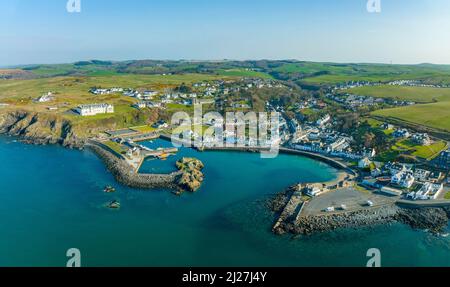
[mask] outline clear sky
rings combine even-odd
[[[39,63],[60,63],[92,59],[115,60],[146,59],[185,59],[206,60],[229,59],[293,59],[314,61],[408,63],[450,63],[450,0],[381,0],[382,13],[368,13],[366,8],[367,0],[81,0],[82,13],[68,13],[66,9],[67,0],[0,0],[0,66]]]

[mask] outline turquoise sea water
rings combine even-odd
[[[263,199],[295,182],[333,179],[335,171],[324,164],[305,158],[289,155],[281,155],[274,160],[261,159],[258,154],[222,152],[199,153],[185,148],[176,156],[164,161],[148,161],[142,167],[142,172],[169,172],[174,169],[174,162],[182,156],[196,156],[204,162],[206,179],[200,191],[178,197],[165,190],[147,191],[127,188],[116,183],[98,158],[89,151],[75,151],[56,146],[29,146],[10,138],[0,137],[0,266],[66,266],[66,249],[80,248],[83,266],[365,266],[367,249],[375,247],[382,251],[382,264],[386,266],[450,266],[450,239],[430,235],[399,224],[355,230],[344,230],[307,237],[275,236],[269,231],[274,219],[264,206]],[[116,211],[105,209],[104,204],[114,199],[121,200],[122,208]],[[116,194],[105,194],[101,191],[105,185],[113,185],[118,189]],[[162,141],[145,144],[152,147],[170,144]]]

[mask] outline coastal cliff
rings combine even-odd
[[[42,145],[49,144],[59,144],[71,148],[78,148],[82,149],[87,139],[96,136],[100,133],[105,131],[118,129],[130,126],[134,126],[154,121],[160,117],[158,111],[142,111],[134,110],[126,114],[111,115],[111,117],[98,119],[94,118],[82,118],[64,113],[37,112],[18,107],[14,108],[0,109],[0,134],[3,134],[20,137],[26,143]]]
[[[84,139],[80,138],[73,132],[72,125],[69,121],[57,116],[43,113],[36,113],[18,110],[0,113],[0,133],[20,137],[27,143],[44,145],[47,144],[60,144],[67,147],[76,148],[82,148],[84,144]]]

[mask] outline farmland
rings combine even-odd
[[[348,64],[326,63],[302,62],[287,63],[274,69],[275,72],[286,74],[300,74],[302,82],[315,85],[330,85],[352,81],[386,82],[396,80],[422,80],[431,83],[450,83],[450,78],[449,74],[450,70],[449,66],[431,65],[426,64],[420,65],[399,65],[377,64]]]
[[[220,70],[216,73],[223,76],[240,77],[251,77],[269,79],[273,77],[265,73],[251,70],[239,69],[229,69],[227,70]]]
[[[405,107],[394,108],[392,109],[379,110],[372,113],[372,115],[381,117],[386,118],[390,118],[415,124],[422,125],[436,129],[445,131],[450,133],[450,102],[438,102],[440,103],[423,104]]]
[[[393,119],[407,123],[420,125],[448,132],[450,132],[450,89],[442,88],[393,86],[381,85],[383,86],[370,86],[354,88],[344,92],[365,96],[370,96],[380,98],[388,98],[403,101],[411,101],[419,103],[415,105],[388,109],[378,110],[372,113],[373,116]]]
[[[348,91],[349,93],[365,96],[371,96],[379,98],[389,98],[397,100],[406,101],[413,101],[419,103],[430,103],[435,102],[450,101],[450,89],[437,88],[425,87],[417,87],[395,86],[384,85],[382,86],[369,86],[354,88]]]

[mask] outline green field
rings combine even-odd
[[[444,131],[450,132],[450,101],[448,102],[443,102],[428,104],[423,104],[405,107],[396,108],[390,109],[379,110],[372,113],[372,115],[376,116],[380,116],[386,118],[391,118],[416,124],[422,125]]]
[[[349,64],[327,63],[301,62],[296,63],[288,63],[274,69],[274,71],[281,73],[294,74],[303,74],[302,81],[309,84],[320,85],[324,85],[342,83],[352,81],[360,81],[385,82],[394,80],[407,79],[413,80],[418,79],[428,81],[431,83],[450,83],[450,67],[443,65],[430,65],[426,64],[420,65],[399,65],[377,64]]]
[[[25,100],[38,97],[44,93],[51,91],[57,95],[57,98],[59,94],[64,101],[87,102],[101,98],[101,96],[95,96],[89,93],[89,89],[95,86],[105,88],[118,87],[138,89],[138,88],[147,89],[158,89],[170,87],[174,87],[183,83],[189,84],[194,82],[215,80],[220,79],[229,79],[235,77],[229,77],[213,75],[197,74],[167,75],[118,75],[91,77],[61,77],[47,78],[28,80],[5,80],[0,82],[0,100]]]
[[[261,72],[251,70],[239,69],[230,69],[226,70],[220,70],[216,73],[223,76],[238,77],[245,77],[256,78],[269,79],[273,78],[269,74]]]
[[[378,110],[372,113],[373,116],[377,116],[385,118],[390,118],[402,121],[407,122],[445,131],[450,133],[450,89],[438,88],[416,87],[388,86],[384,85],[380,86],[361,87],[348,90],[345,92],[366,96],[371,96],[381,98],[389,98],[404,101],[411,101],[419,103],[415,105],[388,109]]]
[[[447,146],[446,142],[440,141],[434,143],[428,146],[417,145],[408,140],[401,140],[394,145],[391,149],[395,152],[408,152],[412,155],[419,158],[424,159],[432,159],[437,156],[440,152],[444,150]]]
[[[63,77],[43,78],[28,80],[0,80],[0,102],[10,105],[2,109],[2,113],[14,110],[20,110],[47,115],[60,121],[69,120],[73,127],[74,132],[81,136],[95,134],[104,129],[115,129],[147,124],[156,121],[160,112],[147,109],[140,111],[131,106],[139,100],[119,94],[115,95],[94,95],[89,93],[89,89],[94,86],[106,88],[117,87],[140,89],[152,89],[162,91],[178,86],[184,83],[189,84],[195,82],[222,79],[237,79],[233,77],[229,77],[214,75],[196,74],[164,75],[138,75],[126,74],[120,75],[89,77],[84,76],[74,77]],[[111,114],[101,114],[93,116],[83,117],[77,115],[71,111],[81,104],[90,104],[92,103],[108,103],[114,105],[115,112]],[[53,101],[46,103],[37,103],[32,101],[46,92],[52,92],[56,97]],[[47,110],[48,106],[55,106],[59,109],[55,111]],[[172,110],[178,111],[175,105]]]
[[[425,159],[432,159],[439,155],[441,151],[443,151],[447,146],[448,145],[444,142],[438,142],[428,146],[415,146],[416,150],[412,155]]]

